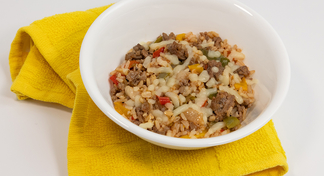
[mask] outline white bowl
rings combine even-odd
[[[282,42],[278,35],[270,25],[258,14],[240,2],[232,0],[124,0],[115,4],[100,15],[90,27],[83,41],[80,54],[80,69],[83,82],[91,98],[101,110],[112,120],[123,128],[145,140],[160,146],[175,149],[196,149],[225,144],[242,138],[254,132],[267,123],[283,101],[288,89],[290,76],[289,58]],[[236,44],[241,48],[246,56],[245,64],[252,70],[256,70],[255,77],[260,82],[255,86],[256,98],[255,106],[249,114],[240,129],[229,134],[217,137],[202,139],[185,139],[169,137],[151,132],[143,129],[130,122],[115,111],[109,94],[110,86],[108,81],[109,75],[121,62],[128,50],[141,41],[152,41],[163,32],[185,33],[191,31],[195,33],[206,31],[216,31],[222,39],[227,39],[231,45]]]

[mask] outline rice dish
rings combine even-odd
[[[240,128],[241,124],[245,119],[248,112],[255,100],[253,87],[258,81],[252,78],[255,71],[248,68],[244,63],[245,56],[237,45],[230,45],[226,39],[222,40],[217,32],[212,31],[208,32],[201,32],[196,35],[191,32],[176,35],[172,32],[169,34],[163,33],[151,42],[141,42],[136,45],[125,54],[125,60],[115,70],[110,73],[109,78],[111,85],[110,94],[116,111],[124,117],[140,127],[156,133],[173,137],[188,138],[205,138],[214,137],[227,134]]]

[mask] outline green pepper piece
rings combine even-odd
[[[186,102],[192,101],[195,100],[196,97],[191,95],[187,95],[189,96],[186,96]]]
[[[217,96],[217,92],[212,94],[211,94],[207,97],[212,100],[214,96],[215,98]]]
[[[161,78],[165,78],[171,74],[169,73],[163,72],[161,73],[160,73],[158,77]]]
[[[162,36],[159,36],[154,43],[159,43],[163,40]]]
[[[219,62],[219,59],[215,57],[212,58],[207,56],[207,59],[210,60],[218,60]]]
[[[205,55],[208,59],[208,52],[210,52],[206,49],[201,49],[201,50],[204,56]]]
[[[224,66],[225,68],[226,64],[227,66],[230,61],[229,59],[222,55],[220,57],[220,63],[221,61],[223,68]]]
[[[234,127],[240,124],[240,122],[236,117],[230,116],[228,117],[227,117],[223,120],[226,124],[227,128],[229,128],[229,129]]]
[[[204,56],[205,55],[206,56],[208,60],[216,60],[220,61],[220,58],[213,57],[209,57],[208,54],[209,50],[205,49],[201,49],[201,50]]]

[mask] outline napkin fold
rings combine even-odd
[[[139,175],[144,176],[148,175],[163,176],[167,175],[206,176],[224,176],[251,175],[255,176],[264,175],[271,176],[284,175],[288,170],[285,153],[278,138],[272,121],[254,133],[240,140],[224,145],[197,150],[190,150],[186,151],[167,149],[154,145],[143,140],[123,129],[108,118],[100,111],[88,95],[81,79],[79,67],[79,53],[82,41],[89,27],[98,16],[111,5],[88,10],[56,15],[36,21],[28,26],[19,29],[12,43],[9,58],[10,70],[13,83],[11,89],[17,96],[21,100],[29,98],[47,102],[57,103],[73,109],[69,131],[67,152],[69,176],[96,175]]]

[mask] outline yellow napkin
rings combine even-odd
[[[70,176],[107,175],[151,175],[160,176],[171,175],[200,176],[249,175],[266,175],[270,176],[284,175],[288,170],[285,153],[276,134],[272,121],[256,132],[240,140],[224,145],[199,150],[185,151],[166,149],[149,143],[128,132],[117,125],[102,113],[92,101],[86,91],[81,79],[78,63],[80,46],[89,26],[110,5],[88,10],[56,15],[42,19],[18,30],[16,37],[12,43],[9,60],[11,75],[13,83],[11,89],[20,100],[30,98],[47,102],[58,103],[73,109],[68,140],[68,171]]]

